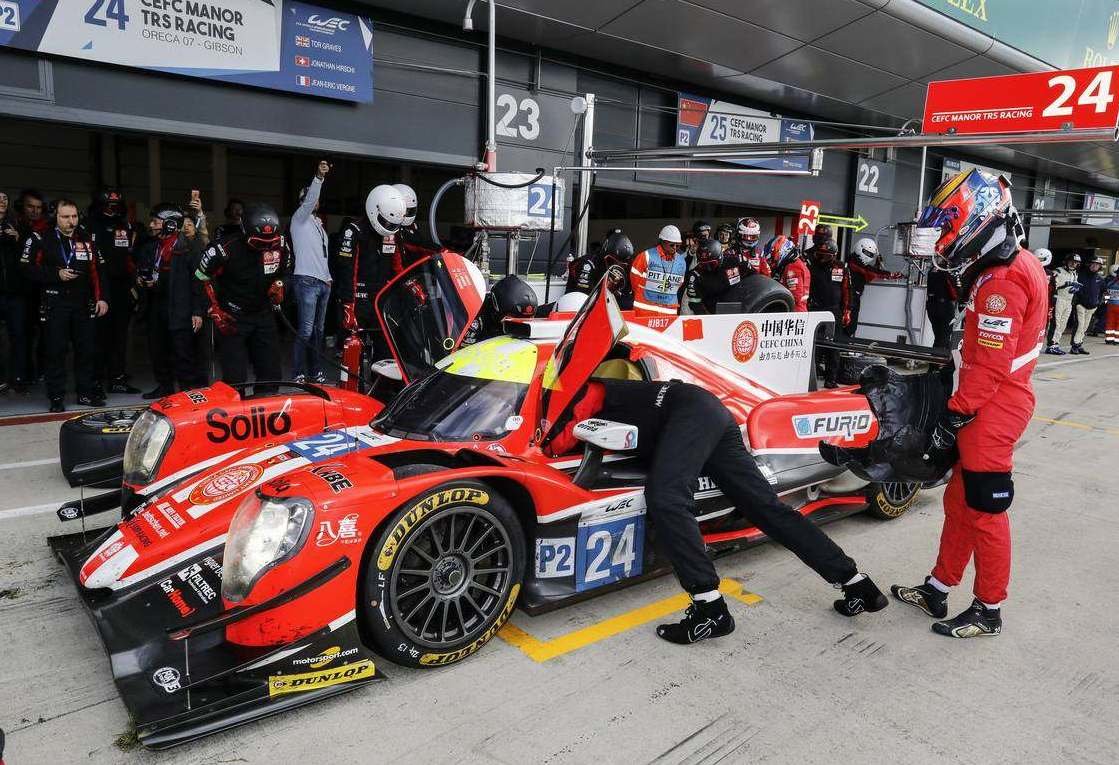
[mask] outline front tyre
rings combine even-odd
[[[912,507],[920,493],[921,483],[916,483],[889,482],[871,484],[867,492],[868,504],[868,513],[874,517],[884,520],[893,520],[903,515]]]
[[[470,480],[448,482],[405,504],[387,523],[368,556],[363,582],[362,617],[376,652],[397,663],[412,667],[442,666],[458,662],[482,648],[511,616],[522,581],[526,554],[524,537],[518,518],[509,503],[486,484]]]

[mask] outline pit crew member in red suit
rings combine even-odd
[[[772,267],[773,277],[792,293],[794,301],[793,311],[804,312],[809,311],[808,304],[811,280],[811,276],[808,266],[799,256],[799,252],[793,242],[787,236],[779,235],[767,243],[765,254]]]
[[[1001,604],[1006,598],[1012,557],[1008,511],[1013,499],[1012,460],[1014,446],[1026,428],[1036,404],[1029,378],[1044,344],[1048,309],[1047,277],[1038,259],[1021,246],[1022,228],[1012,201],[1008,181],[974,169],[949,180],[933,195],[917,224],[914,254],[932,259],[934,267],[959,276],[963,294],[967,297],[961,345],[956,352],[956,384],[945,416],[938,423],[928,448],[929,455],[958,447],[959,457],[944,495],[945,516],[937,563],[922,585],[892,587],[893,596],[940,620],[931,625],[935,633],[958,638],[998,635],[1001,631]],[[976,571],[973,603],[956,617],[946,620],[948,588],[959,585],[968,562],[974,557]]]

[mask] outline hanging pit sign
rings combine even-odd
[[[373,97],[373,24],[368,18],[287,0],[57,0],[0,0],[0,46],[90,61],[165,72],[348,101],[369,102]]]
[[[813,127],[806,121],[788,119],[755,109],[727,102],[681,92],[678,96],[677,135],[676,146],[683,147],[732,145],[812,140],[814,134]],[[744,166],[771,169],[808,171],[812,167],[810,154],[770,158],[721,160]]]
[[[1119,121],[1119,67],[1103,67],[934,82],[928,84],[923,121],[923,132],[930,133],[985,134],[989,133],[1107,129],[1114,129]]]

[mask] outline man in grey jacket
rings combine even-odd
[[[296,382],[311,380],[319,384],[326,381],[319,357],[323,349],[323,332],[331,285],[331,279],[328,263],[328,235],[316,214],[323,182],[330,169],[329,162],[320,161],[315,176],[300,195],[300,205],[291,218],[290,230],[295,262],[293,285],[298,314],[297,328],[298,336],[294,344],[292,370]]]

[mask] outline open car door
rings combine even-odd
[[[556,423],[597,368],[627,331],[626,324],[615,299],[603,278],[598,284],[571,321],[545,367],[541,386],[539,407],[541,442],[546,443],[552,436]]]
[[[471,323],[480,311],[486,288],[480,269],[457,253],[445,251],[422,259],[405,270],[386,285],[377,295],[374,306],[385,338],[406,384],[421,378],[434,370],[435,364],[458,347]]]

